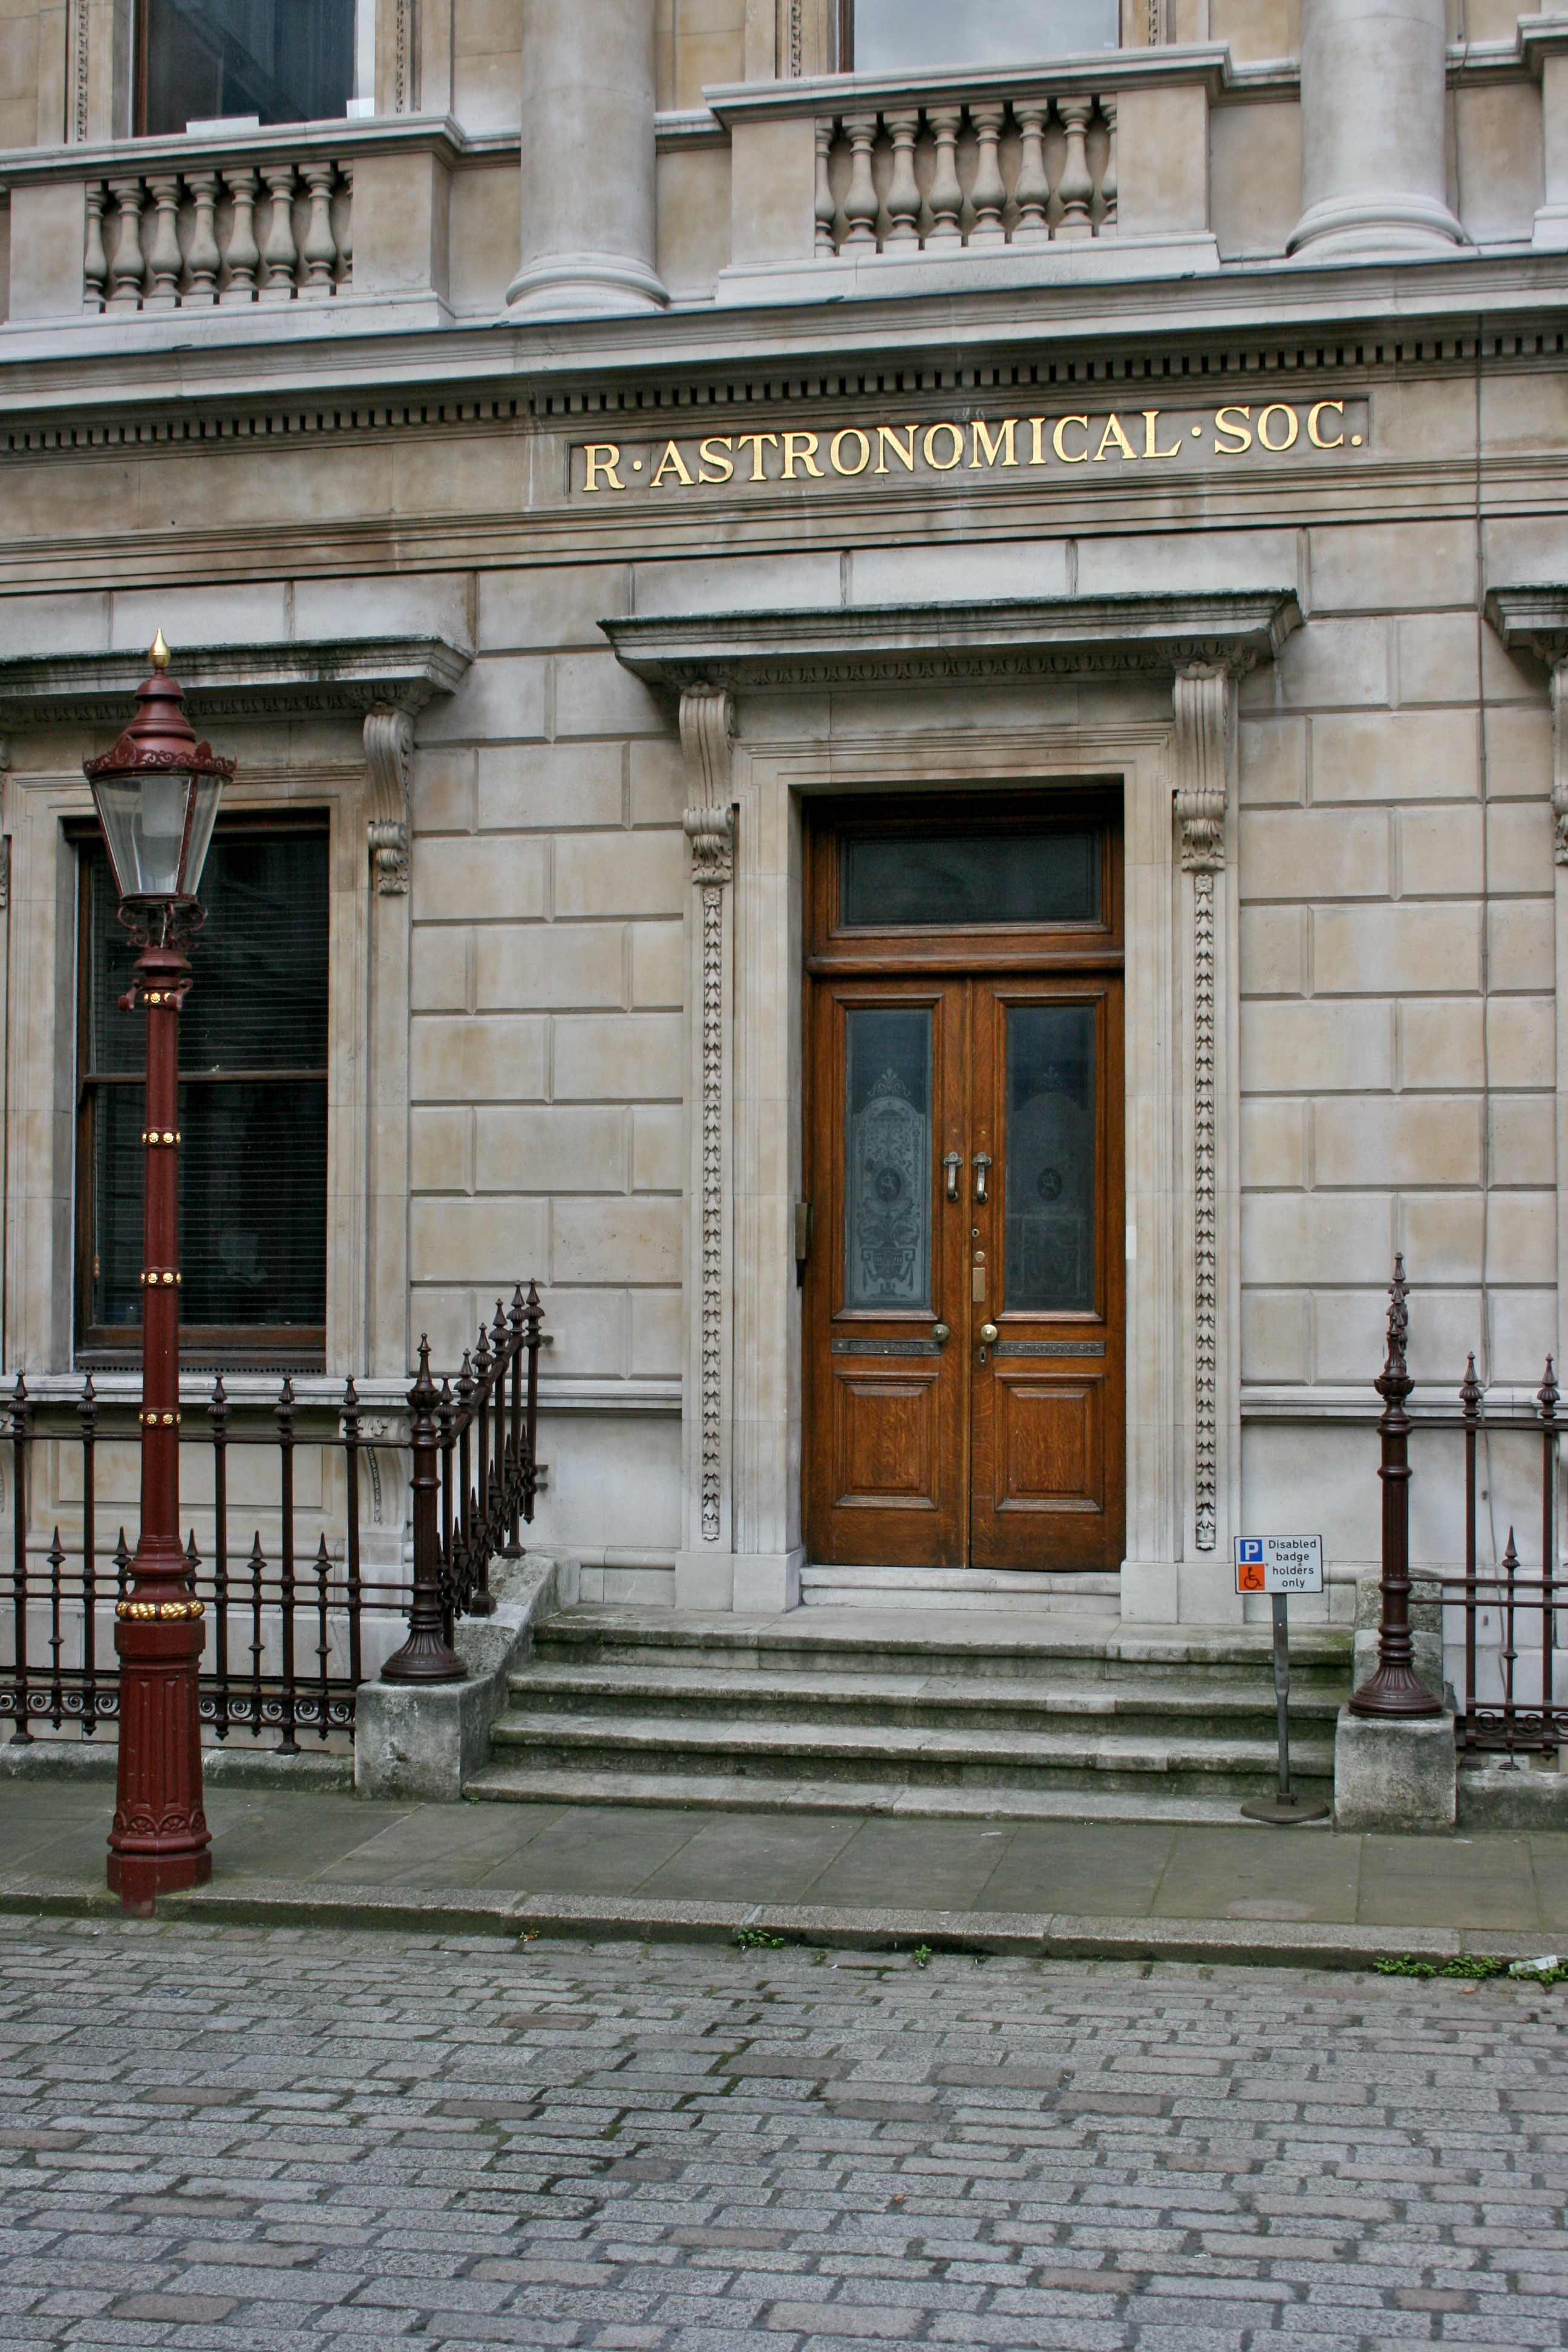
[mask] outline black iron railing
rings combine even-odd
[[[1479,1446],[1487,1435],[1483,1396],[1471,1355],[1459,1393],[1465,1452],[1465,1574],[1438,1579],[1446,1619],[1451,1610],[1461,1613],[1464,1629],[1465,1684],[1456,1730],[1462,1752],[1552,1753],[1568,1738],[1568,1691],[1559,1696],[1555,1660],[1564,1580],[1558,1577],[1557,1502],[1560,1395],[1551,1356],[1536,1400],[1541,1456],[1541,1566],[1538,1575],[1522,1568],[1511,1524],[1500,1563],[1491,1573],[1479,1569]],[[1495,1663],[1495,1687],[1482,1694],[1482,1666],[1489,1658]],[[1482,1644],[1481,1635],[1495,1629],[1497,1639]]]
[[[298,1754],[301,1737],[351,1736],[369,1645],[374,1673],[393,1643],[386,1636],[421,1584],[437,1593],[448,1639],[457,1617],[491,1613],[490,1560],[521,1556],[521,1527],[531,1522],[541,1475],[537,1456],[538,1356],[547,1340],[535,1286],[484,1328],[454,1381],[443,1381],[433,1412],[416,1402],[406,1444],[433,1446],[440,1465],[442,1507],[430,1558],[416,1540],[411,1571],[368,1578],[362,1564],[362,1465],[368,1449],[387,1447],[385,1436],[365,1437],[361,1400],[351,1377],[327,1429],[318,1406],[305,1414],[286,1376],[270,1408],[237,1410],[220,1375],[181,1433],[182,1463],[206,1460],[212,1498],[195,1507],[207,1550],[198,1549],[194,1524],[186,1550],[189,1589],[208,1624],[200,1684],[200,1716],[217,1740],[277,1732],[277,1753]],[[10,1610],[0,1612],[0,1718],[12,1721],[16,1741],[74,1727],[87,1739],[119,1719],[119,1683],[113,1635],[116,1612],[129,1611],[131,1551],[122,1525],[106,1555],[101,1541],[99,1452],[106,1438],[134,1443],[134,1401],[115,1400],[111,1429],[89,1373],[74,1405],[41,1415],[22,1375],[1,1407],[0,1448],[9,1448],[12,1555]],[[34,1521],[33,1468],[39,1445],[73,1451],[79,1460],[80,1531],[56,1527],[46,1551]],[[258,1524],[253,1481],[243,1507],[230,1496],[235,1454],[274,1454],[277,1479]],[[312,1452],[339,1465],[336,1480],[323,1473],[321,1507],[302,1510],[296,1498],[297,1456]]]

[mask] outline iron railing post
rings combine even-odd
[[[1466,1676],[1464,1734],[1467,1750],[1474,1748],[1476,1738],[1475,1712],[1477,1696],[1477,1444],[1483,1391],[1476,1377],[1474,1353],[1468,1356],[1467,1372],[1459,1392],[1465,1434],[1466,1513],[1466,1578],[1465,1581]]]
[[[1403,1719],[1441,1714],[1442,1704],[1415,1675],[1410,1624],[1408,1419],[1404,1405],[1414,1386],[1406,1368],[1405,1349],[1408,1333],[1407,1292],[1402,1256],[1398,1255],[1390,1291],[1385,1365],[1375,1385],[1384,1408],[1378,1423],[1381,1442],[1380,1478],[1383,1483],[1381,1604],[1378,1669],[1350,1698],[1351,1711],[1363,1717]]]
[[[414,1576],[407,1639],[382,1670],[382,1680],[394,1683],[447,1682],[465,1678],[463,1662],[443,1637],[438,1525],[438,1435],[433,1412],[438,1397],[430,1375],[428,1336],[421,1336],[417,1374],[408,1398],[411,1412]]]
[[[1554,1378],[1553,1359],[1547,1356],[1543,1384],[1538,1393],[1542,1435],[1542,1740],[1543,1749],[1555,1747],[1555,1708],[1553,1655],[1555,1625],[1554,1599],[1557,1560],[1556,1501],[1557,1407],[1560,1392]]]
[[[23,1374],[18,1372],[11,1402],[13,1457],[15,1669],[15,1723],[13,1743],[30,1743],[28,1683],[26,1530],[27,1523],[27,1463],[29,1402]]]

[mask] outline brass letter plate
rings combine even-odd
[[[999,1357],[1102,1358],[1106,1352],[1105,1341],[1019,1341],[1003,1339],[996,1344],[995,1352]]]
[[[934,1357],[941,1353],[940,1343],[931,1339],[887,1339],[833,1338],[830,1343],[830,1353],[837,1355],[890,1357]]]

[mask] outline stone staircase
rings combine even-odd
[[[1054,1611],[944,1612],[928,1602],[919,1610],[822,1605],[765,1619],[589,1605],[566,1610],[536,1626],[531,1661],[510,1677],[510,1703],[494,1727],[489,1765],[467,1785],[470,1797],[568,1803],[890,1811],[921,1816],[1233,1821],[1239,1802],[1274,1787],[1276,1720],[1268,1630],[1140,1626]],[[1331,1792],[1334,1717],[1350,1686],[1352,1630],[1314,1626],[1292,1633],[1292,1777],[1304,1794]]]

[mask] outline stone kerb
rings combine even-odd
[[[573,1556],[549,1557],[533,1552],[518,1568],[498,1561],[492,1570],[498,1605],[490,1618],[458,1620],[454,1643],[468,1673],[463,1682],[427,1685],[368,1683],[360,1687],[356,1708],[353,1786],[360,1796],[443,1802],[458,1802],[467,1779],[489,1760],[490,1728],[507,1703],[507,1676],[530,1655],[533,1623],[578,1600],[581,1563]]]

